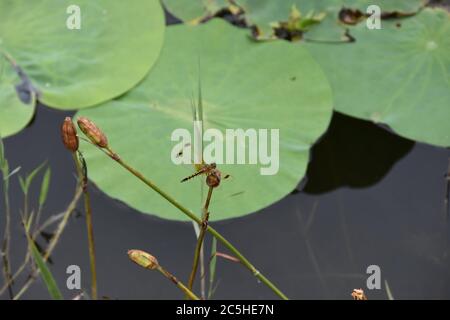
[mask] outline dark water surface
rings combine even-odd
[[[373,264],[381,267],[382,290],[365,290],[370,299],[386,299],[383,280],[387,280],[395,299],[441,299],[450,298],[449,230],[444,211],[445,175],[450,154],[448,150],[405,140],[373,124],[335,113],[329,131],[314,148],[308,174],[308,182],[301,185],[302,191],[296,191],[281,201],[259,212],[242,218],[217,223],[213,225],[292,299],[349,299],[353,288],[366,287],[366,267]],[[182,298],[180,291],[158,273],[141,269],[129,261],[126,253],[131,247],[148,250],[158,257],[162,265],[185,281],[190,270],[195,243],[192,224],[167,221],[137,212],[121,203],[110,199],[95,187],[91,187],[97,257],[99,295],[115,299],[173,299]],[[63,211],[71,199],[75,188],[74,169],[71,157],[61,144],[59,129],[63,117],[73,114],[38,106],[35,121],[21,133],[5,140],[6,154],[12,168],[22,166],[21,175],[47,160],[52,169],[52,177],[48,200],[43,217]],[[66,267],[73,264],[80,265],[82,272],[82,286],[88,290],[90,281],[85,218],[73,215],[53,255],[51,268],[66,298],[74,297],[79,292],[66,290]],[[239,264],[220,259],[217,266],[217,276],[220,281],[214,299],[269,299],[277,297]],[[25,253],[26,243],[18,218],[23,199],[16,176],[12,181],[10,194],[14,217],[12,246],[13,270],[19,266]],[[29,299],[45,299],[49,297],[43,282],[39,279],[22,298]],[[33,188],[32,205],[36,205],[40,182],[36,182]],[[27,278],[23,277],[15,285],[16,292]],[[5,223],[1,214],[1,227]],[[207,237],[208,248],[212,240]],[[219,245],[219,251],[227,251]]]

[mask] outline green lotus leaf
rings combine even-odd
[[[277,1],[267,0],[237,0],[236,3],[244,10],[246,19],[248,24],[257,26],[261,33],[266,36],[270,36],[272,32],[271,24],[283,21],[287,21],[293,6],[300,11],[303,16],[311,12],[318,14],[325,13],[326,17],[322,22],[311,29],[317,40],[335,40],[340,38],[345,32],[344,28],[337,25],[337,13],[341,7],[341,0],[319,0],[315,1],[303,0],[281,0]]]
[[[323,67],[332,85],[336,110],[349,115],[387,125],[400,135],[415,140],[439,146],[450,147],[450,132],[449,128],[450,118],[450,20],[448,12],[440,9],[425,9],[416,16],[402,20],[400,24],[383,21],[381,30],[369,30],[362,24],[354,28],[352,32],[356,39],[356,43],[334,46],[330,50],[330,46],[308,43],[301,44],[309,49]]]
[[[184,22],[192,24],[198,24],[198,22],[204,18],[212,16],[219,11],[230,6],[230,0],[188,0],[190,1],[182,0],[162,0],[163,4],[169,12]]]
[[[29,123],[33,116],[35,108],[35,100],[33,96],[23,97],[24,101],[20,100],[19,93],[22,82],[12,64],[4,56],[0,54],[0,137],[6,137],[14,134],[20,131]]]
[[[343,6],[347,8],[355,9],[359,10],[365,14],[367,8],[372,5],[375,5],[379,6],[382,12],[391,13],[396,12],[402,14],[410,14],[416,12],[428,2],[428,0],[372,0],[342,0]]]
[[[230,174],[230,179],[223,179],[219,187],[214,191],[210,208],[212,221],[242,216],[260,210],[287,195],[294,189],[305,174],[311,146],[325,131],[330,121],[332,110],[331,90],[325,76],[307,50],[284,41],[257,43],[245,36],[248,31],[238,29],[219,19],[214,19],[207,24],[196,26],[178,25],[167,29],[165,42],[161,55],[152,71],[141,84],[118,100],[108,102],[99,107],[80,111],[76,116],[86,116],[96,122],[108,137],[111,146],[123,159],[177,199],[181,203],[199,214],[207,187],[204,175],[180,184],[181,179],[195,172],[193,164],[175,165],[171,159],[171,155],[177,155],[184,143],[171,141],[172,132],[180,127],[193,132],[192,96],[198,96],[198,78],[200,72],[204,130],[217,129],[223,135],[226,129],[252,129],[259,134],[263,129],[279,129],[279,171],[273,175],[261,175],[261,169],[270,165],[262,165],[259,158],[257,164],[249,164],[249,157],[245,156],[247,164],[217,164],[223,175]],[[187,220],[184,215],[97,149],[89,145],[82,146],[88,166],[91,180],[111,197],[119,199],[136,209],[168,219]],[[258,144],[251,147],[247,140],[240,145],[246,146],[246,152],[256,148],[264,154],[263,143],[267,139],[258,139]],[[225,136],[223,142],[228,143],[234,140]],[[276,144],[271,142],[269,147],[276,151]],[[204,142],[205,151],[212,143]],[[270,130],[267,136],[276,138]]]
[[[120,95],[129,90],[144,78],[158,57],[162,45],[165,26],[162,8],[158,0],[134,0],[132,6],[122,1],[98,0],[80,0],[76,1],[64,0],[43,0],[39,1],[15,0],[0,2],[0,50],[10,55],[23,70],[39,93],[39,99],[49,106],[61,109],[83,108],[98,104]]]
[[[257,26],[263,34],[268,35],[272,34],[271,24],[282,21],[287,21],[290,12],[293,5],[304,15],[310,12],[326,14],[325,20],[313,27],[307,34],[307,38],[316,41],[339,41],[346,40],[345,31],[348,26],[340,23],[338,15],[342,7],[359,10],[364,13],[370,5],[379,5],[382,12],[395,12],[408,14],[417,12],[425,3],[425,0],[413,0],[409,1],[399,0],[317,0],[313,1],[307,0],[281,0],[277,1],[267,0],[236,0],[237,4],[243,8],[246,18],[248,24]]]

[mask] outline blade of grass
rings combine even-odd
[[[62,300],[63,297],[51,272],[47,266],[44,260],[36,246],[29,233],[29,224],[26,227],[26,234],[29,246],[29,248],[39,270],[42,278],[52,299],[57,300]]]
[[[48,192],[51,176],[51,171],[50,167],[48,167],[45,172],[42,182],[41,187],[39,198],[39,206],[41,207],[44,205],[47,198]]]
[[[32,172],[27,175],[25,179],[21,178],[23,177],[18,178],[22,181],[20,181],[22,189],[22,190],[24,193],[24,194],[28,193],[29,188],[31,184],[35,177],[44,166],[45,166],[46,162],[45,160],[43,163],[42,163],[32,171]]]
[[[27,192],[26,183],[24,178],[21,176],[19,176],[19,183],[22,191],[25,195]]]
[[[37,229],[39,226],[42,209],[46,201],[48,195],[48,191],[50,183],[51,175],[51,168],[49,167],[48,166],[44,174],[41,184],[40,194],[39,195],[38,210],[35,225]]]
[[[394,300],[394,298],[391,291],[387,281],[386,279],[385,282],[386,293],[389,300]]]
[[[5,181],[7,179],[9,179],[14,175],[18,173],[21,169],[21,167],[20,166],[16,168],[9,173],[8,176],[4,177]]]

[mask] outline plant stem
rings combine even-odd
[[[202,221],[198,216],[188,209],[183,206],[171,196],[165,192],[139,172],[125,162],[115,153],[109,148],[107,148],[108,152],[105,152],[110,158],[114,160],[147,185],[159,194],[191,219],[201,225]],[[288,300],[287,296],[282,293],[274,284],[261,273],[227,240],[217,231],[215,229],[208,225],[206,230],[231,251],[236,258],[257,278],[283,300]]]
[[[9,182],[5,182],[4,186],[5,190],[4,192],[5,210],[5,225],[3,242],[1,251],[3,262],[3,271],[8,290],[9,295],[11,300],[14,295],[12,288],[12,283],[11,268],[9,259],[10,243],[10,221],[11,215],[10,210],[8,190],[8,185],[5,184]]]
[[[90,195],[87,188],[88,178],[83,174],[83,170],[81,170],[81,165],[79,159],[74,152],[73,155],[79,178],[83,191],[85,212],[86,214],[86,223],[88,238],[89,255],[90,259],[91,279],[91,296],[93,300],[97,300],[97,285],[96,262],[94,236],[92,217],[92,211],[90,199]]]
[[[190,298],[192,300],[201,300],[197,296],[174,276],[163,268],[164,267],[158,266],[157,269],[160,272],[167,278],[171,281],[186,294],[186,296]]]
[[[192,270],[189,278],[188,287],[191,291],[192,290],[196,275],[198,267],[198,263],[206,231],[208,225],[209,215],[209,206],[213,191],[214,187],[209,187],[208,194],[203,208],[202,217],[202,221],[200,225],[199,224],[200,229],[194,254],[194,258],[192,268]]]
[[[3,266],[3,271],[5,282],[11,300],[13,298],[14,294],[13,295],[12,283],[11,266],[9,257],[10,249],[11,225],[11,212],[9,198],[9,181],[10,175],[8,162],[5,157],[4,152],[4,146],[0,136],[0,170],[2,175],[3,187],[3,193],[5,205],[5,225],[2,244],[0,255],[2,256]]]
[[[202,246],[200,252],[199,265],[200,263],[200,295],[202,299],[202,300],[206,300],[206,288],[205,269],[205,261],[204,250],[204,246]]]

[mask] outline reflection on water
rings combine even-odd
[[[257,213],[238,219],[215,223],[215,227],[240,249],[260,270],[270,278],[292,299],[349,299],[353,288],[365,287],[368,265],[380,265],[383,289],[366,291],[369,299],[387,299],[383,280],[387,280],[395,298],[450,298],[450,285],[448,248],[449,232],[443,211],[446,171],[450,154],[447,150],[404,140],[370,123],[335,114],[328,134],[315,146],[304,192],[300,191]],[[158,274],[139,268],[127,259],[127,249],[138,248],[152,252],[168,270],[181,279],[188,278],[195,242],[194,232],[191,223],[171,222],[141,214],[119,202],[111,200],[93,186],[92,191],[95,237],[97,249],[99,293],[112,299],[168,299],[183,298],[179,291]],[[68,113],[52,110],[39,106],[35,123],[21,133],[4,141],[11,166],[22,166],[22,172],[28,172],[46,159],[52,168],[52,180],[44,215],[54,214],[63,210],[71,199],[75,184],[71,158],[60,142],[59,125]],[[73,216],[52,257],[53,261],[51,268],[66,298],[74,297],[80,292],[65,290],[67,265],[78,264],[82,271],[82,286],[89,288],[89,263],[84,218]],[[276,297],[238,264],[220,258],[217,268],[217,276],[220,281],[215,295],[217,299],[241,298],[268,299]],[[14,270],[19,266],[25,253],[26,244],[18,218],[22,202],[19,184],[14,178],[11,188],[11,204],[14,210],[12,249]],[[27,299],[47,299],[48,294],[42,282],[38,280],[23,297]],[[16,282],[16,291],[27,278],[23,277]],[[40,186],[36,184],[32,194],[37,195]],[[207,250],[212,241],[207,237]],[[41,245],[45,245],[45,239],[39,238]],[[36,199],[31,196],[32,205],[36,204]],[[219,251],[227,251],[219,245]]]
[[[390,132],[369,122],[346,116],[336,112],[330,126],[324,137],[313,148],[313,159],[308,168],[307,176],[310,177],[303,191],[312,194],[317,194],[334,190],[340,187],[346,186],[354,188],[362,188],[376,184],[387,174],[393,165],[413,148],[414,142],[401,138]]]

